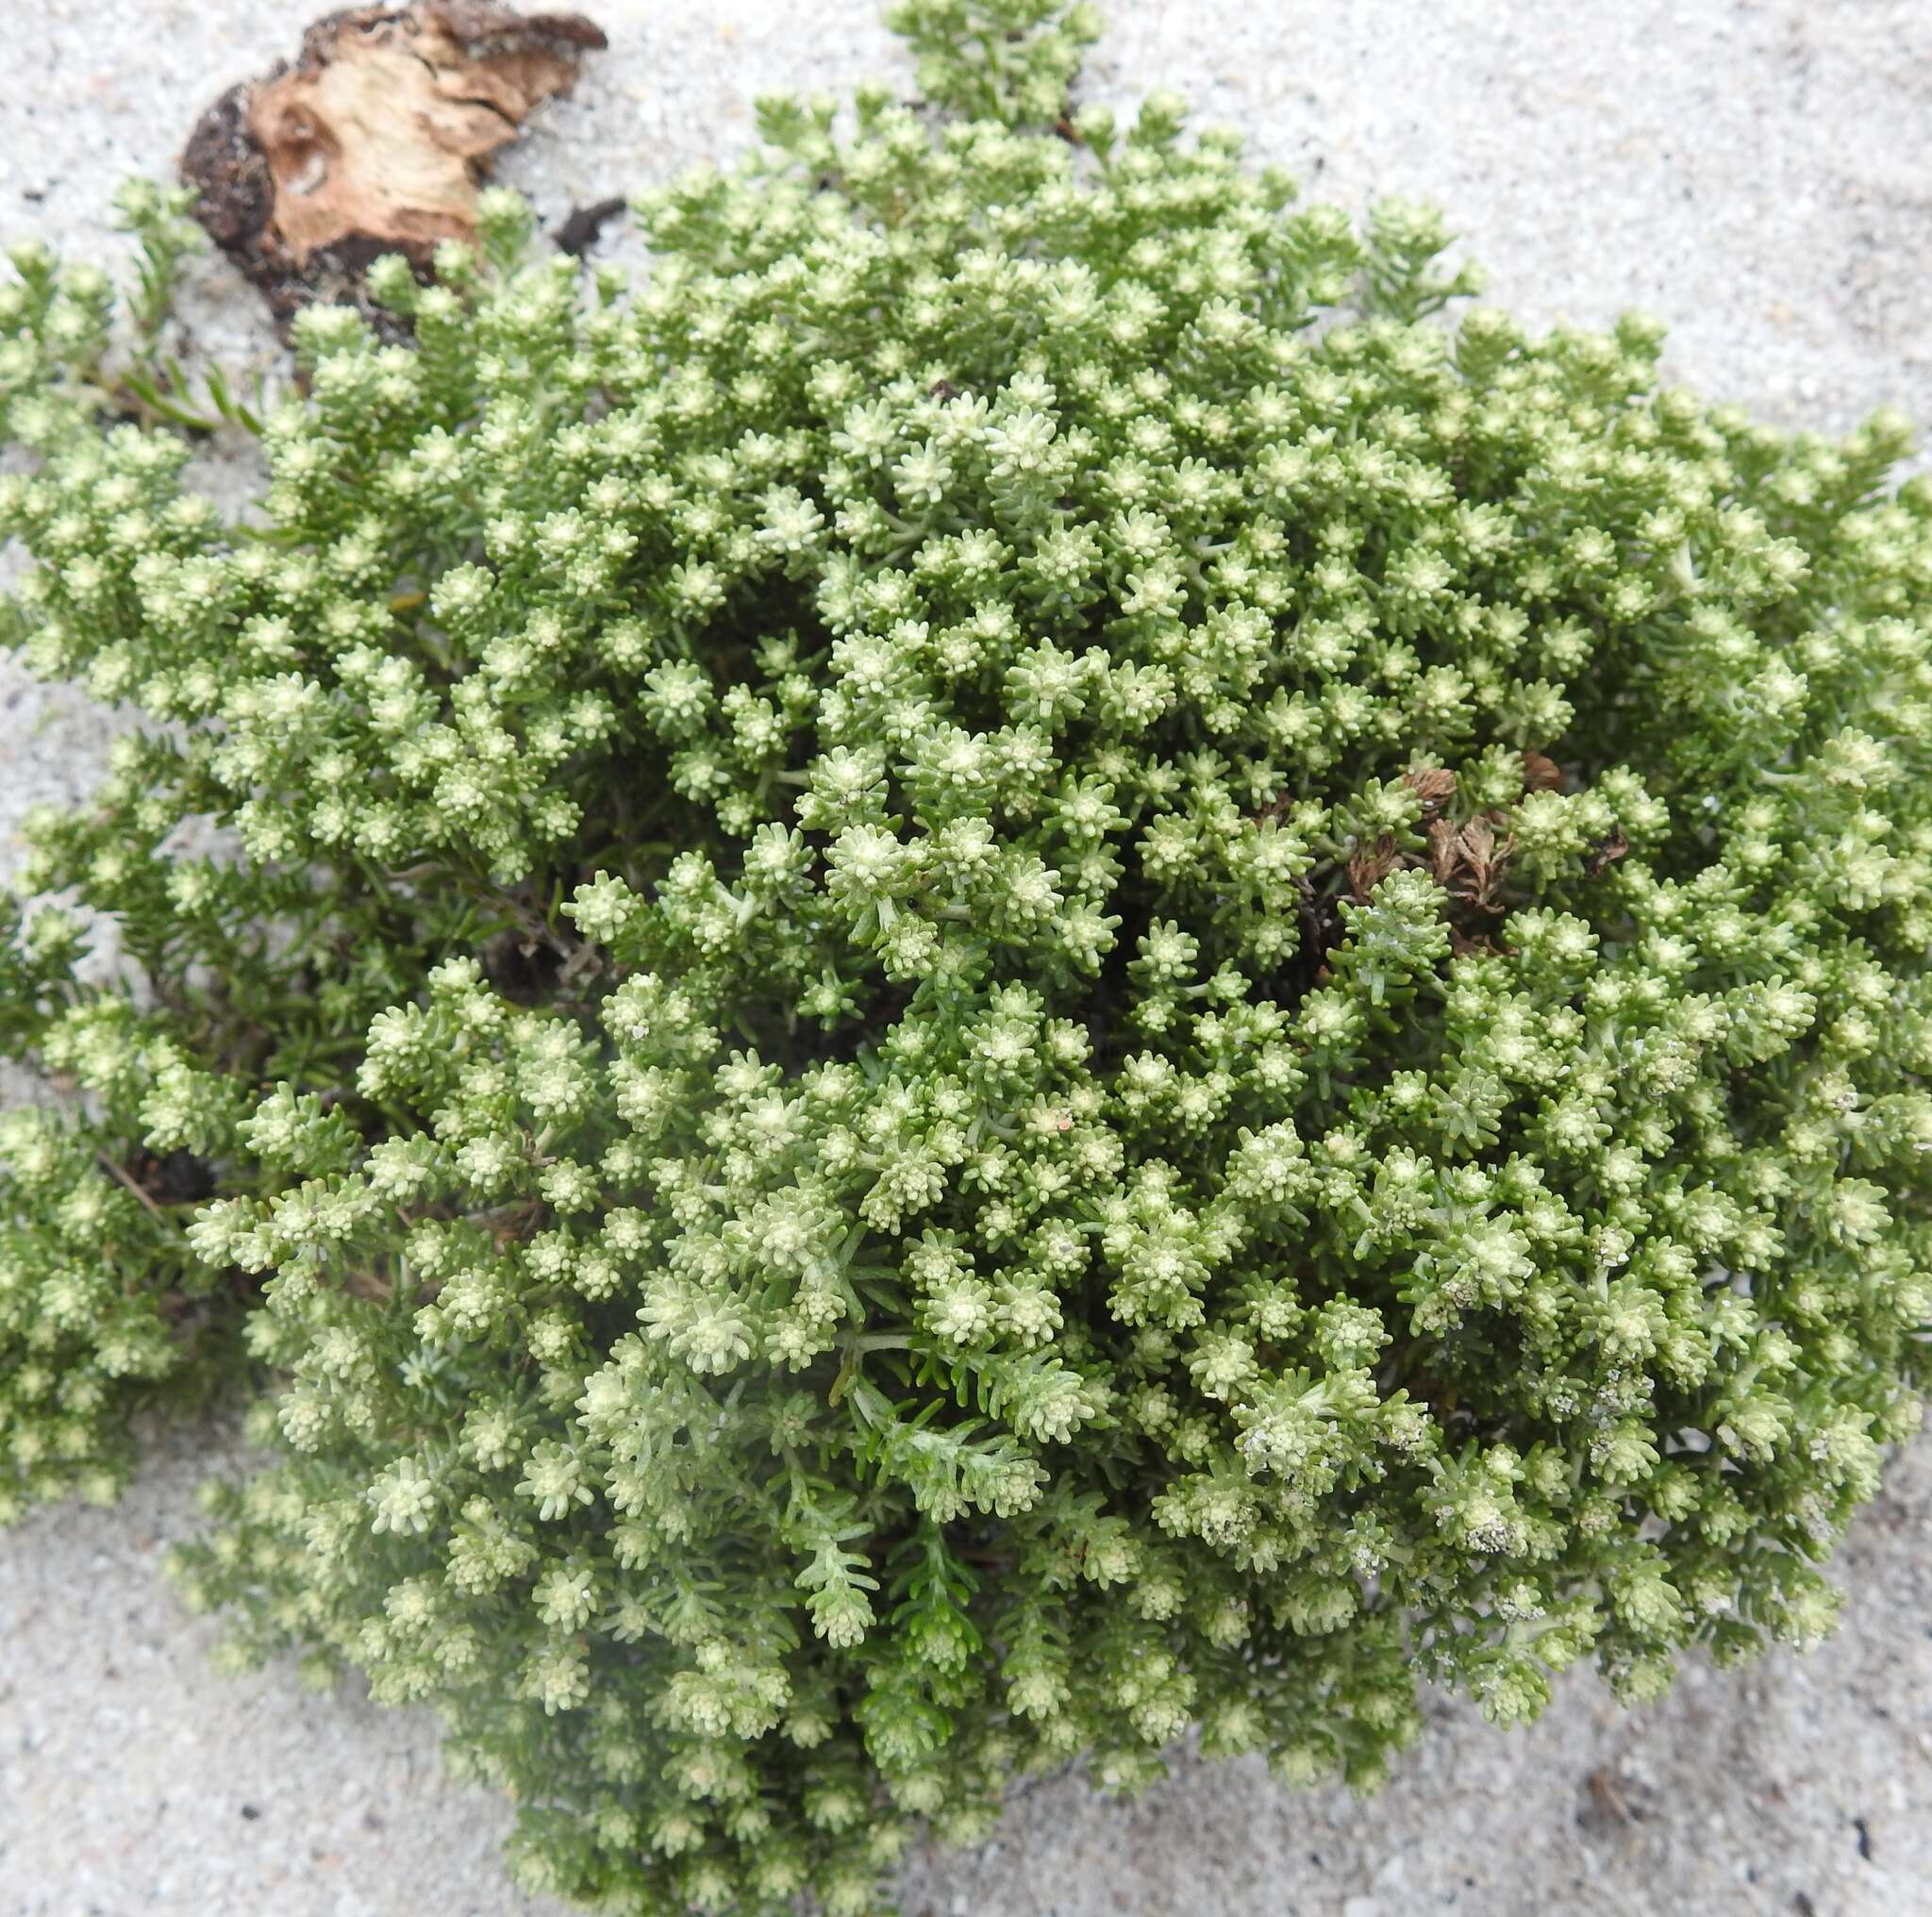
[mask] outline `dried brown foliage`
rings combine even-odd
[[[1453,937],[1457,951],[1492,949],[1487,922],[1502,916],[1508,908],[1503,892],[1514,846],[1506,813],[1491,808],[1459,822],[1446,815],[1457,789],[1455,775],[1442,767],[1414,769],[1402,776],[1420,798],[1426,856],[1407,851],[1391,837],[1358,848],[1347,863],[1347,877],[1353,897],[1363,902],[1386,875],[1399,868],[1424,865],[1453,901]],[[1524,753],[1524,792],[1560,791],[1565,782],[1561,769],[1542,753]],[[1620,834],[1596,852],[1590,868],[1592,876],[1629,849]]]

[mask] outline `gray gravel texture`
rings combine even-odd
[[[1921,0],[1115,0],[1084,93],[1124,102],[1147,85],[1174,86],[1323,195],[1357,205],[1376,191],[1434,197],[1492,271],[1491,297],[1532,320],[1603,323],[1635,304],[1671,322],[1670,371],[1783,424],[1840,430],[1883,402],[1932,423],[1932,5]],[[1175,1762],[1171,1779],[1124,1809],[1067,1779],[1023,1791],[994,1842],[973,1856],[919,1855],[905,1873],[907,1917],[1396,1917],[1437,1911],[1513,1917],[1917,1917],[1932,1909],[1932,1442],[1922,1441],[1856,1530],[1840,1565],[1851,1595],[1841,1634],[1820,1653],[1721,1675],[1694,1667],[1667,1703],[1625,1715],[1586,1678],[1570,1683],[1538,1726],[1505,1736],[1447,1699],[1431,1704],[1435,1731],[1379,1798],[1280,1792],[1258,1767]],[[48,1512],[0,1542],[0,1912],[8,1917],[552,1917],[508,1889],[494,1856],[504,1808],[440,1778],[430,1721],[302,1691],[290,1668],[225,1681],[207,1662],[216,1627],[183,1615],[158,1574],[163,1546],[194,1528],[193,1481],[236,1447],[214,1428],[167,1436],[119,1509]],[[116,253],[108,200],[122,174],[166,169],[200,105],[291,49],[319,0],[0,0],[0,238],[39,234],[77,254]],[[573,208],[744,142],[759,92],[843,89],[866,73],[907,73],[865,0],[591,0],[613,42],[572,100],[551,107],[502,170],[552,224]],[[114,720],[0,663],[0,863],[27,804],[84,793]],[[192,290],[195,333],[230,364],[275,362],[250,292],[211,264]],[[246,469],[214,461],[211,483],[242,484]]]

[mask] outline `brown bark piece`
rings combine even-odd
[[[600,28],[577,13],[521,14],[495,0],[415,0],[406,7],[364,6],[319,19],[306,33],[297,61],[223,96],[195,127],[181,159],[182,178],[200,191],[199,218],[218,243],[236,257],[281,319],[316,298],[359,298],[360,274],[375,258],[394,251],[425,267],[440,242],[474,238],[476,194],[494,156],[540,103],[573,85],[583,54],[608,43]]]

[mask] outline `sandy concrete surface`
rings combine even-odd
[[[1886,401],[1932,421],[1932,4],[1896,0],[1114,0],[1085,93],[1123,101],[1149,84],[1174,86],[1328,198],[1395,190],[1437,198],[1492,272],[1491,297],[1531,319],[1601,322],[1640,304],[1672,325],[1671,372],[1786,424],[1840,429]],[[1851,1599],[1841,1635],[1819,1654],[1721,1675],[1694,1669],[1669,1702],[1627,1716],[1580,1680],[1531,1731],[1504,1736],[1445,1701],[1434,1734],[1378,1799],[1278,1792],[1257,1767],[1175,1764],[1173,1778],[1129,1809],[1101,1804],[1071,1780],[1021,1792],[996,1842],[972,1857],[917,1857],[905,1875],[907,1917],[1387,1917],[1446,1910],[1487,1917],[1917,1917],[1932,1912],[1932,1444],[1901,1460],[1840,1560]],[[116,1511],[57,1510],[0,1539],[0,1917],[499,1917],[549,1910],[508,1891],[494,1857],[503,1807],[440,1779],[428,1721],[303,1692],[286,1668],[230,1683],[208,1669],[212,1626],[183,1616],[158,1575],[162,1547],[196,1524],[192,1487],[224,1435],[185,1430],[166,1440]],[[292,47],[315,0],[0,0],[0,239],[37,233],[80,253],[110,252],[109,197],[121,174],[166,167],[201,104]],[[864,0],[589,0],[613,40],[573,100],[550,108],[504,169],[547,220],[748,138],[752,99],[774,87],[841,91],[867,72],[907,72]],[[0,663],[0,862],[27,803],[83,793],[113,721]],[[231,364],[275,359],[247,292],[215,265],[196,275],[194,329]]]

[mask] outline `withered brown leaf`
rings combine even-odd
[[[1358,849],[1350,858],[1347,870],[1351,890],[1357,902],[1365,902],[1381,879],[1404,861],[1392,838],[1382,838],[1371,848]]]
[[[1524,755],[1525,791],[1560,791],[1564,783],[1564,775],[1560,768],[1543,754],[1534,751],[1525,751]]]
[[[1422,803],[1424,821],[1434,817],[1456,792],[1457,785],[1455,775],[1443,768],[1422,768],[1403,775],[1403,778],[1417,793]]]
[[[1586,861],[1586,872],[1590,877],[1596,877],[1612,863],[1624,858],[1630,849],[1627,840],[1620,830],[1613,829],[1609,836],[1595,848]]]

